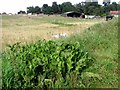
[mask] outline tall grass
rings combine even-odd
[[[19,16],[15,15],[11,16],[6,15],[5,17],[3,14],[2,19],[2,41],[2,50],[5,50],[7,44],[13,44],[19,42],[29,42],[36,41],[40,39],[47,39],[45,40],[55,39],[52,36],[53,34],[66,33],[69,35],[73,34],[74,32],[75,31],[79,31],[77,32],[84,30],[84,28],[90,27],[92,25],[96,23],[98,23],[102,21],[103,20],[86,20],[75,18],[67,18],[59,16],[36,16]]]
[[[87,29],[86,32],[81,35],[80,34],[72,36],[72,37],[62,40],[63,41],[69,42],[70,41],[77,41],[81,44],[82,44],[85,49],[88,50],[91,55],[94,56],[95,60],[96,60],[94,64],[88,69],[85,71],[93,74],[94,74],[100,77],[98,78],[100,79],[96,79],[90,78],[89,74],[85,75],[83,75],[85,84],[88,87],[104,87],[106,88],[115,87],[113,88],[118,87],[118,66],[117,68],[118,64],[118,36],[117,38],[118,32],[118,21],[119,20],[115,19],[113,20],[99,24],[97,24]]]

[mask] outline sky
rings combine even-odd
[[[27,9],[26,8],[30,6],[37,6],[42,7],[43,4],[48,4],[50,7],[52,4],[52,2],[56,1],[58,5],[59,4],[63,4],[61,3],[66,2],[68,1],[72,3],[72,4],[76,4],[81,2],[86,0],[1,0],[0,3],[0,13],[6,12],[7,13],[13,13],[14,14],[20,11],[21,10],[22,10],[26,11]],[[114,1],[118,3],[120,0],[111,0],[111,2],[115,2]],[[101,4],[102,4],[102,1],[104,0],[98,0],[98,3]]]

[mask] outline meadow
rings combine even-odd
[[[86,20],[75,18],[69,18],[58,16],[19,16],[15,15],[17,16],[2,16],[2,35],[3,33],[2,42],[3,50],[7,44],[13,44],[17,42],[23,42],[21,43],[35,41],[41,39],[45,39],[47,40],[56,39],[52,37],[53,34],[66,33],[67,33],[68,36],[72,35],[76,33],[82,33],[84,30],[85,29],[97,23],[104,21],[105,20]]]
[[[117,29],[118,25],[117,18],[107,22],[103,19],[88,19],[68,18],[57,16],[42,16],[38,17],[34,16],[29,17],[27,16],[3,16],[3,25],[2,29],[3,35],[3,40],[2,44],[3,46],[3,51],[6,50],[2,55],[2,61],[3,87],[7,89],[10,88],[29,88],[33,87],[34,88],[72,88],[118,88],[118,40],[118,36],[117,38],[118,33]],[[62,33],[66,32],[69,36],[65,38],[56,39],[51,36],[53,34]]]

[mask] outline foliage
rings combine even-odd
[[[34,6],[30,7],[27,7],[27,13],[29,13],[36,14],[34,13],[38,14],[41,13],[41,8],[38,6],[32,7]]]
[[[53,11],[51,7],[49,6],[47,5],[49,4],[43,4],[42,8],[42,12],[45,14],[49,14],[53,13]]]
[[[61,4],[61,9],[62,13],[72,11],[76,11],[76,7],[75,9],[74,4],[73,6],[71,2],[65,2]]]
[[[58,4],[57,6],[57,2],[53,2],[52,7],[53,13],[55,14],[60,13],[60,8]]]
[[[10,49],[10,51],[4,53],[3,56],[3,88],[7,89],[12,88],[53,88],[72,87],[85,87],[81,79],[81,73],[85,70],[92,64],[94,59],[89,56],[88,52],[84,50],[78,42],[64,42],[58,43],[60,42],[50,41],[41,40],[34,43],[24,45],[20,45],[20,43],[17,43],[13,45],[9,45]]]
[[[82,4],[80,3],[78,4],[76,4],[75,7],[77,12],[84,13]]]
[[[92,15],[103,16],[103,14],[107,14],[105,15],[109,14],[110,11],[115,10],[120,10],[120,5],[115,2],[111,3],[113,4],[108,4],[108,6],[105,2],[104,4],[106,5],[103,6],[99,4],[96,2],[89,2],[82,4],[84,3],[79,3],[74,5],[73,6],[71,2],[63,2],[63,3],[58,5],[57,2],[53,2],[52,5],[53,6],[48,6],[48,4],[43,4],[42,9],[37,6],[36,7],[38,8],[31,7],[27,7],[28,13],[39,13],[41,12],[45,14],[61,14],[65,12],[74,11],[81,13],[83,13],[88,15]]]

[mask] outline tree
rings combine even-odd
[[[54,14],[56,14],[60,12],[60,8],[57,4],[57,2],[53,2],[52,5],[52,9]]]
[[[100,16],[102,16],[102,9],[100,8],[94,8],[93,15]]]
[[[112,11],[113,10],[117,10],[117,3],[116,2],[112,2],[111,6],[110,4],[109,7]]]
[[[76,9],[72,4],[71,2],[65,2],[63,3],[62,3],[61,7],[62,13],[72,11],[76,11]]]
[[[48,4],[43,4],[42,11],[44,14],[47,14]]]
[[[49,4],[43,4],[42,11],[44,14],[52,14],[53,12],[52,8],[49,6],[47,5]]]
[[[84,13],[83,8],[84,8],[82,4],[80,3],[75,5],[76,11],[80,13]]]
[[[87,13],[90,15],[94,15],[94,12],[95,6],[89,6],[89,9]]]
[[[58,6],[59,10],[58,14],[62,14],[62,5],[60,3]]]
[[[95,15],[96,13],[95,14],[96,10],[99,10],[97,9],[101,7],[102,6],[95,2],[87,2],[84,6],[83,10],[85,14],[91,15]]]
[[[34,8],[32,5],[31,7],[27,7],[27,13],[33,13],[31,14],[35,13]]]
[[[34,13],[39,14],[41,13],[41,8],[38,6],[37,5],[34,9]]]
[[[117,5],[117,10],[120,10],[120,4]]]
[[[27,13],[37,14],[41,13],[41,8],[38,6],[32,7],[34,6],[30,7],[27,7]]]
[[[112,2],[112,3],[111,5],[108,1],[108,4],[104,6],[99,5],[97,2],[85,2],[87,3],[83,2],[79,3],[75,5],[71,5],[73,4],[70,2],[65,2],[61,4],[57,5],[57,2],[53,2],[52,5],[53,6],[48,6],[48,4],[43,4],[42,8],[38,7],[40,6],[32,7],[34,6],[30,7],[27,7],[27,13],[33,13],[31,14],[36,13],[38,14],[42,12],[45,14],[60,14],[66,12],[72,11],[76,11],[80,13],[84,13],[88,15],[98,15],[103,16],[109,14],[110,11],[113,10],[120,10],[120,4],[115,3],[117,2]]]

